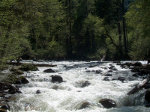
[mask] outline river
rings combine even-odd
[[[39,71],[27,72],[24,73],[30,83],[23,85],[20,89],[23,94],[16,94],[16,101],[10,102],[12,112],[150,112],[150,109],[144,106],[144,90],[141,91],[133,95],[128,96],[127,93],[137,84],[143,80],[142,78],[132,77],[133,73],[128,69],[123,69],[118,65],[114,63],[110,62],[98,62],[94,61],[90,62],[80,61],[54,61],[50,62],[33,62],[36,63],[43,63],[56,65],[58,66],[50,68],[56,71],[55,73],[44,73],[43,71],[50,67],[39,67]],[[115,100],[117,107],[108,109],[104,108],[98,101],[105,98]],[[63,78],[64,82],[60,83],[52,83],[50,75],[58,75]],[[85,102],[88,102],[89,104],[87,108],[81,109],[81,105]],[[124,77],[125,81],[114,80],[119,77]],[[111,81],[103,81],[107,74],[112,74],[106,78]],[[83,82],[88,82],[88,85],[82,86]],[[114,66],[115,70],[110,70],[110,66]],[[40,94],[35,93],[39,89]]]

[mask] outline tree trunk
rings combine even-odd
[[[121,30],[121,26],[119,20],[117,24],[118,28],[119,40],[119,58],[122,59],[122,41]]]
[[[72,29],[71,16],[71,2],[72,1],[68,0],[68,11],[69,15],[68,20],[69,29],[69,33],[67,41],[68,46],[67,51],[68,58],[71,58],[72,56],[72,36],[71,32],[72,34]]]
[[[123,30],[124,44],[124,58],[127,59],[128,55],[127,41],[127,37],[126,33],[127,35],[126,30],[126,23],[124,15],[125,13],[124,0],[122,0],[122,14],[123,12],[122,17],[123,17],[122,20],[123,26]]]

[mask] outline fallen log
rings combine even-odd
[[[131,95],[137,93],[138,92],[145,87],[145,85],[149,82],[149,78],[145,79],[140,83],[137,85],[131,90],[127,93],[127,95]]]
[[[34,63],[32,64],[38,67],[56,67],[58,65],[46,64],[34,64]]]

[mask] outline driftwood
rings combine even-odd
[[[133,89],[126,94],[130,95],[134,94],[138,92],[145,87],[145,85],[149,82],[149,78],[145,79],[140,83],[133,88]]]
[[[54,67],[58,65],[46,64],[34,64],[34,63],[32,64],[38,67]]]

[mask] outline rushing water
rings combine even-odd
[[[11,102],[12,108],[11,106],[12,112],[25,112],[23,111],[32,112],[150,112],[149,108],[144,107],[144,90],[134,95],[128,96],[127,93],[136,85],[143,79],[131,77],[132,73],[129,69],[123,69],[119,66],[113,63],[109,62],[75,62],[64,61],[60,62],[39,62],[42,63],[47,63],[57,65],[56,67],[51,68],[57,72],[55,73],[44,73],[43,71],[50,67],[39,67],[39,71],[29,72],[23,74],[27,76],[30,83],[22,86],[20,89],[22,92],[22,94],[17,94],[16,96],[17,98],[15,102]],[[99,103],[99,99],[108,98],[114,100],[117,104],[117,108],[106,109]],[[110,71],[109,67],[113,65],[118,70],[111,71],[112,76],[109,78],[117,78],[121,76],[125,77],[126,79],[124,83],[118,80],[106,81],[103,80],[106,74]],[[50,75],[59,75],[63,78],[64,82],[62,83],[52,83]],[[81,105],[85,102],[89,102],[90,106],[84,109],[80,109]],[[81,84],[86,81],[87,81],[91,84],[86,87],[81,87]],[[99,70],[101,73],[89,72],[86,71]],[[41,94],[36,94],[36,90],[40,90]]]

